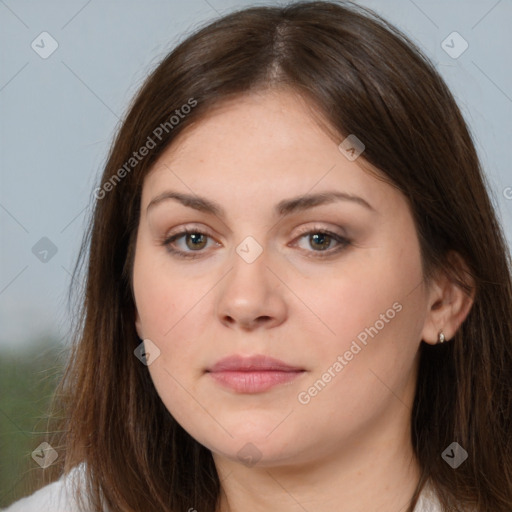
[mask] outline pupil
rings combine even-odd
[[[202,240],[204,237],[204,235],[199,233],[190,233],[192,234],[188,234],[188,240],[192,240],[192,244],[193,248],[198,248],[198,247],[201,243],[201,241],[204,245],[204,240]],[[199,243],[199,244],[197,243],[198,241]]]
[[[323,249],[328,248],[329,244],[329,239],[330,239],[329,235],[320,233],[319,233],[311,235],[314,241],[314,244],[320,245]],[[325,241],[327,241],[326,245]]]

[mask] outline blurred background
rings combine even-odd
[[[231,10],[252,5],[283,5],[288,2],[263,2],[216,0],[80,0],[33,2],[25,0],[0,0],[0,405],[0,508],[29,492],[31,481],[43,471],[35,455],[47,437],[45,416],[51,395],[63,369],[73,312],[67,305],[71,275],[93,201],[92,191],[97,184],[114,134],[131,98],[151,69],[185,36],[208,21]],[[491,195],[511,246],[512,236],[512,181],[511,160],[512,75],[509,52],[512,47],[512,2],[508,0],[367,0],[356,2],[373,9],[404,31],[431,58],[451,88],[472,131],[488,179]]]

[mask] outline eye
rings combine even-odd
[[[194,259],[204,255],[204,251],[208,246],[208,242],[211,236],[197,229],[185,229],[166,238],[162,243],[170,253],[181,258]],[[336,233],[322,228],[314,227],[302,233],[298,238],[299,241],[306,238],[309,245],[313,250],[302,247],[303,250],[309,253],[307,257],[314,257],[318,258],[327,257],[337,253],[341,251],[351,244],[350,240]],[[218,242],[213,242],[218,246]]]
[[[305,250],[311,253],[325,253],[323,254],[314,254],[310,257],[326,257],[339,252],[349,246],[351,242],[346,238],[334,232],[320,228],[313,228],[301,234],[298,240],[306,239],[306,243],[315,250],[311,251],[306,248]]]
[[[193,230],[185,229],[180,232],[172,235],[164,240],[162,243],[166,247],[169,252],[183,258],[187,258],[191,259],[199,257],[203,254],[199,252],[207,246],[208,239],[211,238],[209,235],[198,230]],[[182,238],[186,247],[175,248],[176,242]],[[192,254],[196,252],[199,254]]]

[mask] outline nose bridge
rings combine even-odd
[[[256,239],[253,235],[248,235],[237,245],[235,251],[238,256],[248,265],[252,264],[258,260],[267,259],[262,257],[263,253],[268,253],[268,248],[264,249],[263,245]],[[260,241],[262,238],[260,235]]]
[[[219,317],[223,323],[238,323],[244,326],[259,324],[262,320],[274,324],[282,321],[286,308],[274,275],[269,269],[269,262],[270,251],[266,248],[252,236],[247,236],[235,247],[230,259],[230,270],[222,287],[219,291],[217,309]]]
[[[269,285],[269,272],[267,266],[269,263],[269,250],[259,243],[254,236],[250,235],[244,238],[239,244],[235,246],[231,259],[231,271],[228,277],[228,283],[241,297],[247,295],[247,298],[259,296],[262,298],[267,294],[267,288]]]

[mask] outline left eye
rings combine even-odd
[[[200,231],[190,230],[184,230],[165,239],[162,243],[170,253],[183,258],[196,258],[203,255],[202,250],[206,248],[208,244],[209,235]],[[315,250],[303,249],[311,253],[326,253],[324,254],[315,254],[314,257],[323,257],[340,251],[350,244],[349,240],[335,233],[329,231],[315,229],[301,234],[298,238],[299,241],[308,237],[308,244]],[[185,245],[177,248],[177,243],[180,239],[184,239]]]
[[[300,239],[307,237],[307,243],[312,247],[319,250],[313,252],[323,252],[332,250],[332,245],[337,244],[338,249],[340,245],[344,247],[350,242],[345,238],[332,232],[315,230],[314,231],[310,231],[301,235],[299,238]]]

